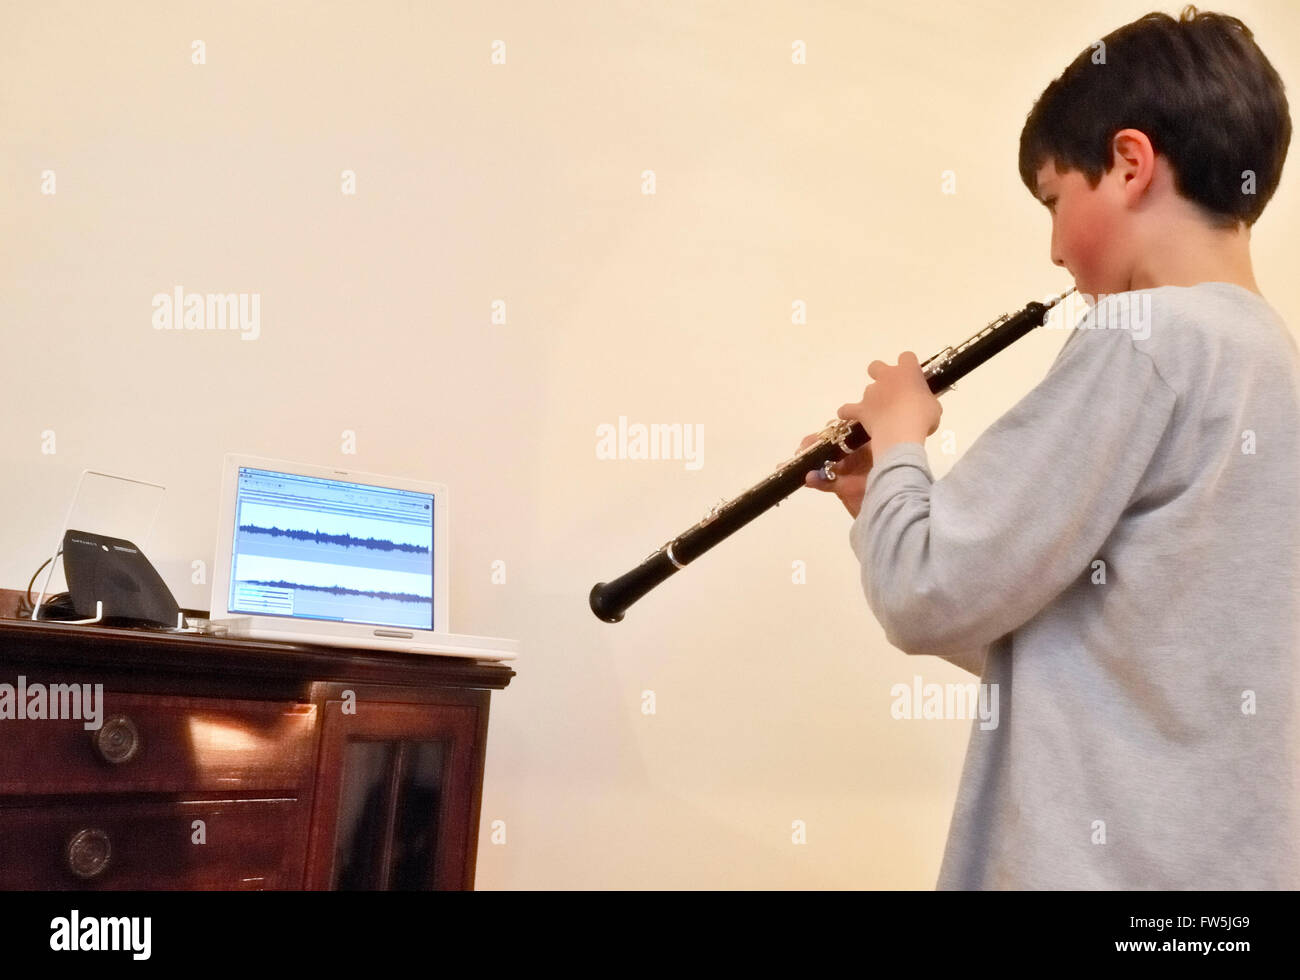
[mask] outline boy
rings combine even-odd
[[[839,417],[862,421],[872,442],[841,462],[833,482],[810,473],[807,483],[838,494],[854,518],[849,540],[861,563],[865,595],[891,643],[908,653],[943,656],[997,685],[1002,709],[997,728],[973,727],[938,884],[941,889],[1300,889],[1300,352],[1283,322],[1259,292],[1250,266],[1249,231],[1278,185],[1292,130],[1283,85],[1241,21],[1188,7],[1179,20],[1155,12],[1119,29],[1082,53],[1034,104],[1019,141],[1021,178],[1052,215],[1051,259],[1071,272],[1080,294],[1105,295],[1073,331],[1043,381],[976,440],[942,480],[933,482],[922,442],[937,429],[941,410],[910,351],[895,366],[873,361],[863,401],[841,407]]]

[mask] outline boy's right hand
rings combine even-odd
[[[852,517],[857,518],[863,500],[868,474],[872,466],[871,441],[832,465],[837,478],[829,482],[819,470],[810,471],[805,477],[805,485],[820,490],[834,493],[842,502]],[[798,446],[800,452],[817,441],[820,433],[807,435]]]

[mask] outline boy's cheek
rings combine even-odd
[[[1096,195],[1074,214],[1066,263],[1074,262],[1071,266],[1080,290],[1090,292],[1121,292],[1128,287],[1119,284],[1123,276],[1123,254],[1126,250],[1122,227],[1116,214],[1108,207],[1100,195]]]
[[[1122,242],[1105,214],[1098,213],[1082,217],[1074,228],[1063,251],[1066,262],[1081,290],[1092,293],[1116,291],[1106,287],[1117,273],[1117,261],[1122,251]]]

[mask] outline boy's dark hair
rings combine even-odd
[[[1019,171],[1026,186],[1037,197],[1037,170],[1053,159],[1058,172],[1080,170],[1094,189],[1112,164],[1111,139],[1122,128],[1140,129],[1173,167],[1177,193],[1201,206],[1211,224],[1229,229],[1241,221],[1253,226],[1277,188],[1290,142],[1291,123],[1282,80],[1253,40],[1252,32],[1237,18],[1187,6],[1178,20],[1155,11],[1104,36],[1104,46],[1090,45],[1044,90],[1029,114],[1020,138]]]

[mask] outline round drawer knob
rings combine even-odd
[[[103,873],[108,865],[111,854],[111,848],[108,834],[102,830],[89,828],[78,831],[69,841],[66,850],[67,865],[72,873],[81,879],[91,879]]]
[[[92,738],[96,752],[107,762],[114,764],[121,764],[129,761],[137,755],[142,743],[137,727],[128,716],[113,716],[106,720],[98,731],[93,733]]]

